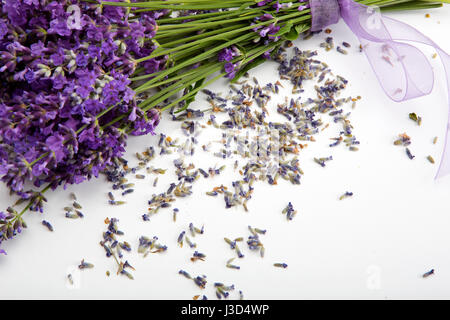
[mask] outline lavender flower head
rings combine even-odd
[[[151,11],[129,20],[130,11],[120,7],[102,6],[98,3],[75,0],[41,1],[37,0],[1,0],[0,5],[0,178],[13,192],[23,199],[34,199],[32,210],[42,211],[43,196],[25,189],[33,185],[37,188],[44,184],[50,184],[53,189],[60,185],[80,183],[97,175],[124,153],[128,134],[137,135],[152,133],[159,122],[159,111],[152,110],[145,114],[137,107],[136,97],[129,78],[136,68],[135,60],[150,55],[156,48],[152,41],[142,41],[153,38],[156,33],[156,19],[165,14],[165,11]],[[145,61],[142,66],[154,73],[164,68],[166,56]],[[8,239],[11,234],[0,228],[0,241]],[[6,218],[1,215],[0,222]]]
[[[153,43],[140,41],[144,38],[150,39],[155,35],[156,25],[153,13],[139,16],[142,21],[130,23],[125,9],[118,7],[106,7],[102,9],[99,5],[76,0],[52,1],[4,0],[0,17],[0,97],[0,172],[2,179],[14,192],[22,192],[26,183],[31,182],[37,187],[44,183],[64,184],[78,183],[97,175],[116,157],[121,156],[126,144],[126,134],[122,129],[126,127],[134,128],[131,134],[142,134],[151,132],[158,121],[158,114],[152,112],[144,122],[144,116],[136,107],[135,95],[127,78],[135,71],[134,59],[146,56],[155,49]],[[121,121],[109,126],[105,126],[116,118],[125,114],[131,123]],[[164,66],[163,59],[146,62],[155,65],[154,71],[158,71]],[[99,114],[114,106],[114,108],[99,118]]]

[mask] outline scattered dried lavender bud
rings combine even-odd
[[[238,256],[238,258],[244,258],[244,255],[241,251],[238,245],[236,243],[234,246],[236,253]]]
[[[179,235],[177,239],[177,241],[181,248],[183,246],[183,242],[185,235],[185,231],[182,231]]]
[[[68,282],[71,284],[69,285],[74,285],[73,278],[72,274],[68,274],[67,276]]]
[[[77,209],[82,209],[82,207],[79,203],[75,201],[74,203],[73,201],[73,207]]]
[[[190,248],[196,248],[197,246],[197,244],[192,242],[188,236],[186,234],[185,239],[186,243],[188,244]]]
[[[126,183],[128,184],[124,184],[120,185],[120,189],[124,190],[126,189],[130,189],[134,187],[136,185],[133,183]]]
[[[267,230],[264,229],[264,230],[257,228],[252,229],[257,233],[263,235],[265,235],[267,231]],[[236,238],[238,239],[235,239],[235,241],[241,241],[244,239],[240,238]]]
[[[193,255],[190,259],[192,262],[195,262],[199,260],[204,261],[205,261],[206,255],[197,251],[195,251]]]
[[[274,186],[281,178],[295,184],[300,184],[300,178],[304,174],[299,165],[298,155],[307,144],[316,141],[314,136],[328,126],[321,118],[322,114],[329,115],[334,122],[342,125],[337,144],[345,145],[350,151],[356,151],[359,143],[353,135],[348,113],[344,112],[344,104],[350,106],[357,101],[351,98],[337,98],[348,82],[342,77],[333,75],[326,64],[314,59],[316,52],[302,51],[295,48],[295,58],[289,61],[282,51],[275,61],[280,63],[280,78],[291,81],[295,86],[294,91],[299,94],[303,93],[303,84],[308,80],[317,81],[316,90],[317,96],[307,100],[293,99],[278,107],[277,112],[288,120],[283,122],[273,122],[268,116],[268,104],[274,94],[279,94],[280,81],[263,85],[255,79],[254,84],[246,80],[232,87],[229,94],[225,98],[208,90],[203,90],[211,107],[207,110],[213,113],[207,120],[211,128],[222,130],[241,130],[247,128],[254,130],[257,135],[274,129],[281,135],[276,140],[281,142],[282,147],[276,155],[276,160],[280,170],[272,170],[270,155],[258,153],[258,162],[252,154],[252,149],[257,145],[252,138],[241,134],[231,136],[224,134],[219,142],[220,147],[213,151],[213,141],[203,150],[222,159],[228,159],[236,155],[242,158],[244,163],[235,162],[235,171],[242,176],[229,187],[215,187],[208,195],[224,197],[226,209],[240,205],[246,209],[246,204],[252,197],[256,181],[265,181]],[[205,170],[183,163],[184,157],[192,155],[194,146],[198,143],[196,138],[203,126],[195,121],[185,121],[204,116],[198,111],[188,109],[181,113],[171,113],[175,122],[179,120],[181,130],[187,137],[185,144],[161,134],[158,145],[161,150],[161,155],[178,152],[182,158],[175,160],[177,182],[171,183],[167,192],[152,196],[149,202],[149,212],[143,216],[144,220],[164,208],[170,207],[174,201],[192,194],[191,185],[201,177],[208,178],[219,178],[225,167],[215,167]],[[127,190],[125,176],[130,173],[134,174],[140,169],[146,169],[148,174],[164,173],[153,167],[147,167],[147,156],[145,152],[135,155],[140,162],[138,167],[129,168],[126,161],[109,173],[113,188]],[[250,233],[247,243],[248,247],[263,257],[266,249],[259,239],[267,231],[249,227]],[[203,232],[203,228],[199,230],[192,225],[188,230],[182,232],[177,240],[181,246],[185,240],[191,247],[195,247],[185,232],[191,237]],[[241,259],[243,255],[236,243],[244,241],[242,237],[232,240],[224,238],[230,247]],[[118,255],[113,248],[120,248],[121,244],[107,243],[105,250],[107,254]],[[327,37],[324,47],[328,51],[334,48],[333,38]],[[204,276],[192,280],[200,287],[205,286]],[[325,166],[325,162],[331,160],[330,157],[317,159],[320,166]],[[227,267],[233,269],[241,268],[232,264],[234,258],[227,261]],[[289,220],[293,217],[295,210],[292,209],[285,213]],[[226,295],[220,285],[217,293],[223,299]],[[192,259],[196,260],[204,255],[196,251]],[[153,240],[149,239],[154,250],[159,250]],[[192,279],[185,271],[179,271],[184,277]],[[148,158],[153,158],[155,151],[148,151]],[[219,113],[227,117],[219,122]],[[271,150],[276,146],[270,143],[267,149]],[[175,222],[177,210],[173,210],[173,219]],[[114,198],[110,198],[111,204],[117,204]],[[249,108],[254,104],[259,108]],[[343,48],[350,47],[342,43]],[[147,248],[144,254],[151,251]]]
[[[394,145],[401,146],[407,146],[411,144],[411,138],[405,133],[401,134],[399,134],[399,138],[398,139],[394,141]]]
[[[161,253],[167,251],[168,247],[159,243],[158,242],[158,237],[154,236],[153,238],[142,236],[139,240],[138,253],[143,254],[145,258],[149,253]]]
[[[322,167],[325,167],[326,166],[326,162],[333,160],[333,157],[331,156],[327,157],[321,158],[314,158],[314,161]]]
[[[289,202],[287,206],[282,210],[282,214],[286,214],[287,221],[288,220],[292,220],[297,213],[296,209],[295,211],[291,202]],[[257,233],[264,234],[265,234],[266,230],[262,230],[265,232],[263,233],[258,232],[259,228],[258,230],[257,228],[253,230]]]
[[[232,269],[240,270],[240,266],[234,265],[232,263],[235,259],[236,258],[232,258],[228,260],[226,264],[226,267]]]
[[[206,276],[204,275],[200,276],[196,276],[198,277],[192,279],[196,285],[202,289],[205,289],[207,283]]]
[[[286,263],[274,263],[274,267],[281,268],[282,268],[286,269],[288,266]]]
[[[134,189],[129,189],[125,190],[123,193],[122,191],[122,196],[124,196],[130,194],[134,192]]]
[[[79,218],[78,214],[67,212],[66,211],[65,216],[66,218],[71,219],[77,219]]]
[[[131,251],[131,247],[126,241],[120,242],[116,239],[119,236],[125,235],[123,231],[119,230],[118,225],[118,219],[114,218],[107,218],[103,221],[108,225],[106,230],[103,234],[103,239],[99,244],[104,248],[107,258],[112,257],[116,263],[118,267],[117,274],[126,275],[129,279],[133,280],[134,278],[126,269],[131,268],[129,269],[135,270],[127,261],[123,262],[122,260],[123,256],[123,252],[122,249],[126,251]]]
[[[229,297],[229,291],[234,290],[234,285],[227,287],[220,283],[215,283],[216,293],[217,298],[220,299],[224,298],[225,299]]]
[[[431,269],[431,270],[427,272],[422,275],[423,278],[426,278],[434,274],[435,273],[434,269]]]
[[[83,259],[78,267],[80,269],[90,269],[94,267],[94,265],[90,263],[84,261],[86,260]]]
[[[339,46],[336,48],[337,52],[338,52],[342,54],[347,55],[348,53],[348,51],[344,49],[343,49]]]
[[[178,273],[182,275],[188,279],[192,279],[191,275],[185,271],[184,270],[180,270]]]
[[[42,221],[42,225],[44,225],[49,231],[53,232],[54,230],[53,226],[48,222],[49,221],[44,220]]]
[[[79,210],[75,210],[77,217],[82,218],[84,218],[84,214],[80,211]]]
[[[119,273],[126,276],[131,280],[134,280],[134,278],[131,273],[130,273],[124,269],[119,272]]]
[[[124,201],[118,201],[110,200],[108,203],[111,205],[118,206],[126,204],[126,202]]]
[[[353,192],[345,192],[344,194],[340,196],[339,200],[343,200],[345,199],[353,196]]]
[[[415,158],[414,154],[413,156],[409,148],[406,148],[406,153],[409,159],[413,160]]]

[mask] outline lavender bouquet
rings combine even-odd
[[[318,31],[312,20],[310,3],[306,1],[272,0],[254,1],[235,0],[213,1],[208,0],[122,1],[69,0],[56,1],[41,0],[0,0],[0,175],[2,180],[19,200],[4,212],[0,212],[0,242],[13,238],[27,226],[22,215],[29,210],[42,212],[45,199],[44,193],[57,187],[80,183],[93,177],[97,177],[108,168],[122,166],[120,159],[124,152],[129,135],[153,134],[163,112],[175,118],[179,112],[191,112],[188,108],[198,92],[216,80],[225,76],[235,82],[248,71],[278,54],[278,49],[283,43]],[[383,0],[360,0],[355,3],[379,7],[383,10],[407,10],[439,7],[443,1]]]

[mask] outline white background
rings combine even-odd
[[[434,181],[438,164],[432,165],[425,159],[430,154],[439,162],[442,151],[448,108],[445,77],[438,59],[432,61],[436,72],[436,88],[431,96],[404,103],[394,103],[385,96],[364,56],[357,52],[357,41],[342,22],[332,28],[335,42],[347,41],[354,44],[348,57],[319,49],[319,59],[327,62],[334,72],[351,80],[345,95],[364,96],[351,116],[355,134],[362,143],[358,153],[328,148],[329,138],[336,136],[335,131],[324,132],[318,141],[300,155],[301,167],[306,172],[300,187],[282,182],[276,187],[258,183],[247,214],[241,208],[226,210],[222,198],[209,198],[203,193],[220,184],[229,184],[235,175],[232,170],[224,176],[195,183],[193,197],[175,203],[180,210],[177,222],[172,221],[172,209],[163,210],[149,222],[143,222],[140,216],[146,211],[146,203],[152,194],[164,191],[173,177],[172,158],[161,158],[153,165],[169,169],[170,174],[160,180],[157,188],[152,188],[153,176],[137,183],[136,193],[127,197],[128,204],[119,208],[106,205],[110,185],[103,178],[49,194],[45,215],[27,213],[25,219],[30,227],[13,241],[3,244],[9,256],[0,256],[0,299],[15,298],[101,298],[190,299],[197,294],[205,294],[211,299],[215,298],[212,283],[218,281],[234,285],[244,293],[246,299],[278,299],[355,298],[359,299],[434,298],[450,298],[450,176]],[[156,236],[170,248],[166,253],[150,255],[146,259],[134,253],[125,256],[135,268],[134,281],[116,275],[114,261],[105,257],[99,242],[106,227],[103,221],[107,217],[117,217],[126,239],[136,250],[139,236]],[[448,4],[444,9],[429,11],[431,18],[425,18],[425,11],[388,14],[418,28],[449,52],[450,8]],[[225,268],[225,262],[235,255],[224,242],[223,237],[248,237],[247,225],[265,228],[269,231],[261,238],[266,248],[266,257],[262,259],[242,246],[246,258],[234,262],[242,267],[240,271]],[[205,234],[195,238],[199,250],[208,256],[205,262],[190,263],[191,249],[176,247],[176,237],[191,222],[205,226]],[[70,203],[69,193],[76,192],[86,218],[73,221],[65,218],[63,208]],[[407,132],[412,138],[411,150],[417,157],[412,161],[407,158],[403,149],[392,144],[397,134]],[[180,268],[194,275],[207,274],[209,283],[206,290],[200,290],[190,281],[177,274]],[[253,72],[262,83],[272,82],[276,74],[275,64],[267,63]],[[156,138],[143,137],[130,139],[128,150],[131,158],[133,153],[155,144]],[[193,161],[205,168],[221,162],[199,151]],[[294,221],[288,222],[280,213],[289,200],[299,212]],[[157,129],[174,137],[179,135],[178,125],[166,119]],[[315,50],[326,35],[320,35],[314,39],[296,43],[302,49]],[[313,157],[331,155],[336,158],[323,169],[313,162]],[[73,273],[82,258],[94,264],[94,269]],[[1,186],[0,206],[5,209],[11,202],[5,187]],[[423,123],[420,127],[407,118],[411,111],[423,117]],[[56,229],[52,234],[40,224],[43,218],[50,221]],[[225,82],[219,82],[210,88],[214,91],[228,92]],[[354,191],[354,197],[343,201],[337,200],[344,191]],[[273,262],[286,262],[289,266],[286,270],[273,268]],[[76,288],[68,286],[66,278],[68,272],[72,272]],[[193,108],[205,108],[207,102],[200,96]],[[436,275],[423,279],[422,274],[434,267]],[[438,144],[432,145],[432,138],[439,136]],[[104,274],[108,270],[112,271],[109,278]],[[430,57],[434,51],[426,50]],[[238,298],[237,291],[231,297]]]

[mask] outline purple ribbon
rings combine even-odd
[[[371,65],[383,89],[390,98],[397,102],[405,101],[430,94],[434,86],[434,73],[430,62],[421,50],[414,46],[403,42],[404,41],[428,45],[434,48],[440,57],[446,71],[449,102],[450,108],[450,56],[430,39],[414,28],[402,22],[381,15],[377,9],[360,4],[350,0],[310,0],[310,4],[312,20],[312,31],[318,31],[339,21],[341,16],[352,31],[358,38]],[[443,154],[436,177],[440,177],[450,173],[450,141],[449,137],[450,125],[450,112],[449,114]]]

